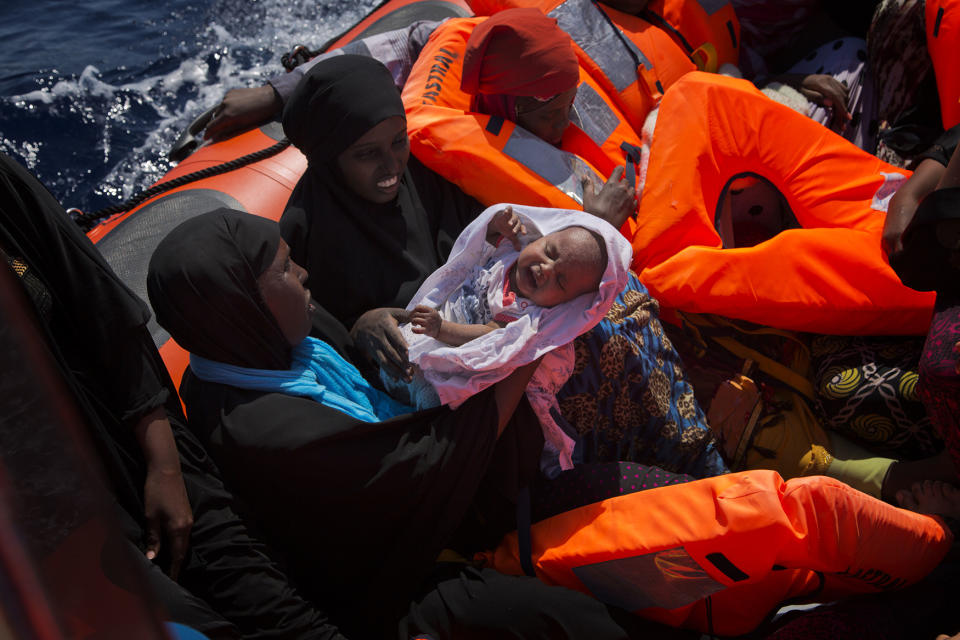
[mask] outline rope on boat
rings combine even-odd
[[[157,195],[192,182],[226,173],[231,171],[278,154],[289,146],[290,142],[286,137],[270,147],[248,154],[225,163],[193,172],[166,182],[157,184],[127,201],[118,205],[114,205],[91,213],[80,213],[72,219],[86,232],[102,219],[131,209],[144,201]]]

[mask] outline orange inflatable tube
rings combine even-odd
[[[933,64],[940,103],[943,127],[948,129],[960,123],[960,56],[960,3],[956,0],[927,0],[925,7],[925,20],[927,45]]]
[[[204,178],[156,196],[122,214],[117,215],[94,227],[87,235],[106,256],[114,270],[141,298],[146,299],[145,273],[153,248],[179,222],[195,215],[223,206],[240,209],[275,220],[280,218],[290,194],[306,168],[306,159],[297,149],[290,147],[276,155],[221,175]],[[270,147],[284,136],[279,122],[272,122],[219,143],[203,146],[166,174],[158,185],[193,172],[213,167]],[[421,12],[414,5],[420,0],[391,0],[381,5],[330,45],[330,49],[340,47],[381,24],[451,14],[450,6],[461,12],[469,9],[464,0],[431,0]],[[173,380],[178,387],[188,363],[188,354],[163,332],[152,326],[151,331]]]
[[[684,76],[667,92],[661,104],[651,144],[648,169],[632,239],[635,271],[665,308],[698,313],[711,313],[784,329],[846,335],[924,334],[929,326],[934,296],[903,287],[879,247],[887,200],[910,173],[880,161],[812,121],[767,98],[746,81],[696,72]],[[752,247],[725,248],[721,233],[725,200],[732,184],[744,176],[768,181],[782,196],[797,224]]]
[[[597,189],[616,166],[624,163],[623,143],[639,147],[641,141],[616,107],[608,103],[603,91],[581,67],[581,81],[574,106],[580,116],[580,126],[568,126],[559,150],[508,120],[470,112],[471,97],[460,89],[463,56],[470,33],[484,18],[449,19],[434,31],[413,67],[402,93],[412,151],[422,162],[484,204],[503,202],[577,209],[582,208],[582,179],[590,179]]]
[[[836,480],[818,475],[785,481],[773,471],[758,470],[726,475],[614,497],[543,520],[531,526],[531,557],[535,574],[543,581],[588,593],[603,601],[665,624],[728,636],[750,633],[779,604],[790,598],[809,595],[821,599],[900,588],[920,580],[938,564],[952,544],[953,536],[939,519],[899,509],[863,494]],[[486,562],[503,573],[522,575],[516,532],[508,535],[496,550],[483,555]]]

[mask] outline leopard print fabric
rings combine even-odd
[[[700,478],[727,472],[705,418],[684,375],[679,357],[659,323],[659,306],[632,272],[627,287],[618,297],[603,321],[593,329],[576,340],[576,359],[574,373],[558,395],[562,414],[580,437],[579,452],[584,463],[627,461],[656,466],[677,473],[684,473]]]

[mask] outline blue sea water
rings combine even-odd
[[[283,72],[279,57],[299,42],[315,48],[346,29],[379,4],[379,0],[0,0],[0,149],[21,161],[67,206],[91,211],[120,202],[153,184],[171,167],[165,154],[182,130],[199,114],[217,103],[229,88],[258,85],[271,75]]]

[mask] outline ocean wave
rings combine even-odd
[[[190,23],[184,31],[166,33],[162,53],[135,66],[119,64],[110,68],[87,63],[79,74],[62,74],[54,68],[34,73],[32,82],[37,88],[0,98],[6,121],[0,131],[0,148],[22,160],[67,205],[92,210],[126,200],[162,177],[172,167],[165,155],[181,131],[200,113],[219,102],[227,89],[260,85],[272,74],[283,72],[278,58],[299,43],[315,48],[347,29],[380,3],[375,0],[355,1],[260,0],[214,0],[204,13],[202,22]],[[139,40],[135,28],[125,35],[133,48]],[[178,16],[174,10],[160,22],[177,25]],[[156,27],[156,19],[144,29]]]

